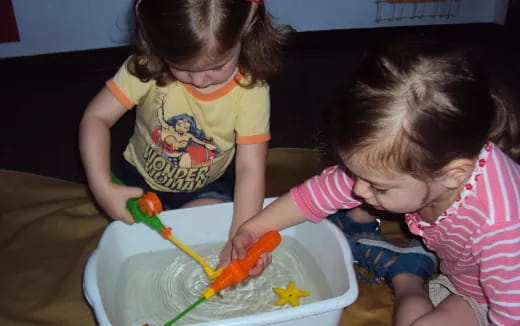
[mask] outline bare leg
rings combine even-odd
[[[410,325],[417,326],[444,326],[453,325],[478,326],[479,324],[477,317],[467,302],[462,297],[453,294],[449,296],[444,300],[434,309],[423,282],[418,276],[406,273],[402,273],[395,276],[392,280],[392,284],[394,288],[394,319],[393,324],[397,326],[406,326]]]
[[[478,326],[479,322],[475,313],[467,302],[459,295],[452,294],[444,300],[431,312],[423,316],[413,324],[416,326],[440,326],[455,325],[474,326]]]
[[[394,289],[394,320],[393,324],[397,326],[412,325],[413,322],[422,316],[432,311],[434,307],[429,299],[428,294],[422,279],[414,274],[404,273],[396,275],[392,280],[392,284]]]

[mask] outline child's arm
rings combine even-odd
[[[133,220],[126,208],[126,202],[128,198],[136,198],[142,196],[142,190],[138,188],[134,188],[113,184],[110,177],[110,128],[128,111],[110,92],[107,88],[103,88],[94,98],[87,107],[85,111],[80,124],[79,141],[80,152],[90,189],[97,201],[107,214],[113,218],[123,220],[128,223],[132,223]]]
[[[259,212],[262,208],[265,194],[265,170],[267,150],[267,142],[256,144],[241,144],[237,145],[237,152],[235,160],[235,184],[233,214],[232,223],[229,232],[229,239],[233,237],[242,223]],[[230,262],[232,254],[232,244],[230,239],[225,245],[220,254],[220,265],[225,266]]]
[[[234,201],[233,218],[231,227],[229,233],[230,237],[234,236],[235,232],[242,223],[259,212],[262,208],[265,192],[265,169],[268,143],[261,143],[259,144],[241,144],[237,145],[237,150],[235,164],[235,182]]]
[[[281,230],[308,220],[317,222],[340,209],[351,209],[358,206],[360,202],[352,197],[353,180],[347,175],[343,169],[336,167],[329,167],[318,176],[312,177],[275,201],[258,214],[244,222],[239,228],[232,240],[228,243],[231,259],[240,258],[245,256],[248,248],[261,236],[271,230]],[[251,276],[258,274],[269,264],[271,257],[264,254],[255,267],[250,272]]]
[[[237,233],[246,233],[251,235],[256,240],[270,230],[279,231],[306,221],[308,220],[297,206],[294,201],[290,193],[286,193],[277,199],[259,213],[242,224],[237,232]],[[246,253],[247,246],[246,248],[236,248],[239,258],[242,258]]]
[[[167,129],[170,127],[164,118],[164,108],[161,106],[157,111],[158,119],[160,124],[162,128]]]
[[[269,231],[274,230],[278,231],[297,224],[307,221],[307,219],[296,205],[288,192],[276,200],[258,214],[244,222],[237,231],[231,242],[232,248],[231,259],[243,259],[247,254],[248,248],[252,245],[263,235]],[[271,262],[271,254],[263,254],[254,267],[249,272],[250,277],[260,274]]]
[[[479,277],[486,296],[489,303],[489,311],[488,315],[493,324],[500,325],[517,325],[520,318],[520,282],[519,278],[520,272],[520,255],[519,251],[520,229],[517,218],[513,217],[510,222],[502,223],[497,223],[491,226],[483,225],[480,229],[478,235],[473,241],[474,243],[473,250],[480,265],[480,270]]]

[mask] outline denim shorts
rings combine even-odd
[[[234,184],[233,169],[231,164],[220,178],[198,190],[193,192],[168,192],[158,191],[150,187],[138,170],[131,164],[125,160],[123,161],[122,172],[121,179],[125,185],[142,188],[146,192],[153,192],[157,194],[165,210],[176,209],[191,201],[199,199],[215,199],[224,202],[229,202],[233,201]]]

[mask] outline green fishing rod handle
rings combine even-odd
[[[159,231],[165,228],[164,226],[156,214],[152,214],[148,216],[141,206],[143,206],[140,202],[140,200],[146,200],[145,196],[140,198],[132,198],[128,199],[127,204],[127,208],[130,212],[134,220],[137,224],[139,222],[144,223],[154,230]],[[124,185],[124,183],[114,174],[116,173],[111,172],[111,181],[117,184]],[[155,198],[157,196],[154,194]]]

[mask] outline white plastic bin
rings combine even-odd
[[[332,297],[320,301],[280,310],[211,322],[199,323],[195,325],[296,325],[300,326],[311,325],[337,325],[343,308],[353,303],[359,294],[352,262],[351,250],[343,234],[331,223],[325,220],[317,224],[303,223],[282,231],[282,237],[288,234],[299,241],[323,269],[327,283],[332,292]],[[84,294],[93,308],[99,325],[105,326],[112,325],[111,321],[115,321],[115,292],[119,271],[124,261],[129,257],[141,253],[172,249],[173,244],[159,236],[157,232],[141,223],[130,226],[122,222],[113,222],[106,229],[96,249],[88,259],[84,274]],[[163,212],[159,215],[165,225],[173,226],[172,234],[189,246],[226,241],[232,214],[232,203]],[[273,200],[268,198],[266,205]]]

